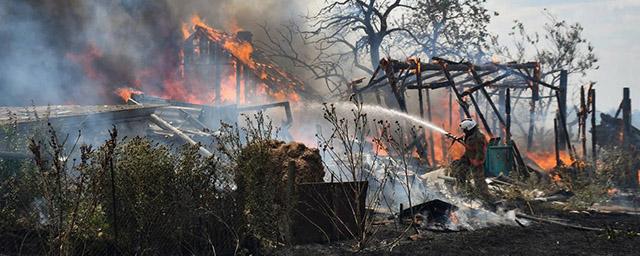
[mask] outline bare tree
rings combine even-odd
[[[266,25],[260,25],[265,35],[265,40],[255,42],[264,52],[268,57],[273,59],[283,66],[294,72],[308,84],[316,82],[319,82],[325,85],[330,95],[342,95],[346,94],[344,85],[349,83],[351,78],[347,74],[344,67],[336,63],[348,62],[348,56],[330,52],[324,49],[314,48],[314,45],[309,42],[301,32],[300,26],[294,20],[275,28],[271,28]]]
[[[392,48],[389,44],[391,36],[396,33],[403,33],[407,36],[415,39],[413,32],[406,27],[402,14],[415,9],[415,2],[398,0],[392,2],[388,0],[346,0],[334,2],[330,1],[314,15],[306,17],[311,22],[310,29],[304,32],[306,37],[324,49],[332,48],[349,49],[342,54],[352,54],[355,67],[369,74],[373,74],[373,68],[377,66],[382,48]],[[368,58],[368,64],[360,62],[363,56]]]
[[[545,9],[543,12],[547,19],[542,32],[529,33],[522,22],[518,20],[514,20],[514,25],[510,34],[514,47],[508,47],[499,43],[496,35],[492,39],[492,47],[495,54],[505,57],[511,61],[522,62],[528,60],[534,60],[540,62],[542,67],[542,78],[553,84],[558,84],[560,77],[559,72],[566,69],[569,75],[574,74],[586,75],[588,71],[598,69],[597,58],[594,52],[594,48],[591,43],[582,34],[584,29],[580,23],[570,23],[555,16]]]
[[[406,26],[404,16],[415,9],[416,1],[412,0],[345,0],[341,1],[325,1],[324,5],[315,13],[304,16],[307,27],[300,27],[292,23],[273,30],[263,27],[267,35],[266,49],[270,57],[288,61],[296,67],[305,70],[311,74],[312,79],[324,81],[332,94],[342,96],[349,92],[350,78],[362,75],[367,76],[372,74],[380,61],[382,52],[394,52],[401,47],[394,47],[394,41],[392,37],[397,34],[407,38],[411,38],[418,42],[412,31]],[[310,46],[311,48],[297,48],[300,46]]]

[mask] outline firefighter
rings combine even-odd
[[[483,199],[487,200],[491,199],[487,185],[485,181],[484,168],[484,163],[487,145],[487,142],[484,134],[480,130],[476,122],[471,119],[464,119],[460,124],[460,129],[464,132],[464,136],[458,139],[463,142],[465,149],[463,156],[452,164],[453,175],[460,183],[464,184],[468,183],[468,178],[470,175],[473,179],[476,190]]]

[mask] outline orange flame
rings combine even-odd
[[[533,161],[539,166],[545,170],[550,170],[556,167],[556,163],[555,152],[528,152],[527,157]],[[567,152],[561,151],[559,155],[560,155],[560,160],[567,165],[573,164],[570,156]]]
[[[132,97],[133,95],[142,94],[143,92],[131,88],[125,87],[121,87],[123,88],[117,88],[115,92],[115,93],[123,99],[125,103],[129,101]]]
[[[252,45],[248,42],[244,42],[224,41],[223,47],[230,52],[246,65],[248,65],[251,69],[255,68],[255,63],[252,59],[251,54],[253,53],[253,49]]]

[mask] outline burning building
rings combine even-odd
[[[193,103],[213,103],[217,105],[225,103],[243,104],[248,103],[263,103],[267,101],[298,101],[305,92],[304,84],[299,80],[279,67],[252,44],[252,33],[247,31],[238,31],[235,36],[230,35],[206,25],[198,19],[194,18],[193,32],[189,34],[189,28],[184,29],[185,38],[183,46],[181,65],[178,72],[184,83],[180,89],[175,91],[176,95],[166,95]]]

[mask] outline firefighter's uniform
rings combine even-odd
[[[465,134],[463,141],[464,143],[465,151],[462,157],[458,160],[454,161],[451,166],[453,176],[461,183],[466,184],[469,176],[473,178],[475,188],[482,198],[488,200],[491,198],[488,187],[485,181],[484,168],[484,163],[487,146],[487,141],[484,135],[473,121],[473,127],[469,128],[461,126]]]

